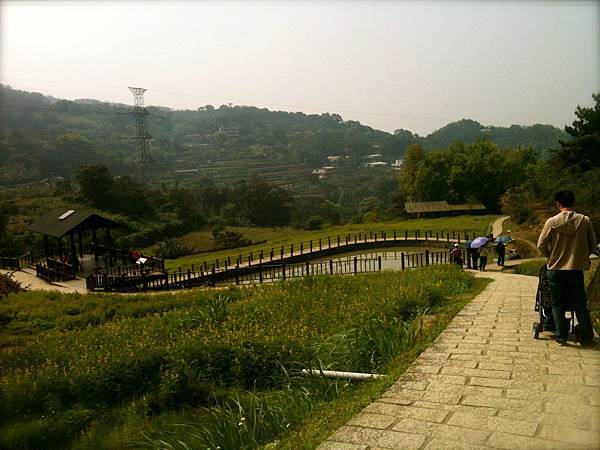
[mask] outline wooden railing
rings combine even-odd
[[[18,270],[20,269],[19,258],[9,257],[4,257],[0,256],[0,269],[9,270]]]
[[[162,273],[143,271],[133,274],[128,273],[114,274],[103,273],[90,275],[86,279],[88,291],[96,291],[137,292],[137,291],[187,289],[199,286],[214,286],[218,284],[244,284],[283,281],[294,278],[317,275],[356,275],[362,273],[382,271],[382,257],[372,258],[364,258],[356,256],[350,259],[295,263],[268,263],[251,266],[243,266],[237,265],[232,268],[218,270],[214,267],[209,271],[177,271],[169,273]],[[426,251],[419,253],[394,252],[394,257],[384,259],[396,259],[400,261],[399,270],[407,270],[422,266],[450,263],[449,251]]]
[[[75,274],[72,265],[53,259],[49,258],[44,261],[36,264],[36,276],[37,276],[49,282],[65,281],[75,279]]]
[[[213,267],[217,270],[224,268],[228,269],[237,266],[250,266],[276,262],[305,260],[358,249],[392,246],[400,242],[414,241],[420,244],[424,242],[430,243],[435,242],[440,244],[459,243],[472,239],[482,234],[474,232],[419,230],[382,230],[360,232],[352,234],[328,236],[306,241],[293,242],[286,246],[274,247],[226,257],[188,266],[179,267],[177,271],[210,271]]]

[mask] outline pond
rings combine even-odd
[[[446,249],[438,247],[430,247],[420,246],[416,247],[400,246],[381,249],[372,249],[356,251],[344,253],[330,257],[311,260],[310,262],[316,264],[329,262],[330,260],[336,263],[353,262],[354,258],[360,261],[369,260],[377,260],[381,257],[381,270],[402,270],[402,254],[404,254],[404,259],[405,267],[414,267],[425,264],[424,255],[427,250],[430,254],[430,261],[434,261],[438,263],[446,260],[449,256],[450,248]]]

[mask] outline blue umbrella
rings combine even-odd
[[[476,237],[471,243],[471,248],[479,248],[486,244],[488,242],[488,238],[486,237]]]
[[[500,242],[505,243],[511,241],[512,241],[512,237],[508,235],[501,235],[503,236],[499,236],[496,240],[496,242]]]

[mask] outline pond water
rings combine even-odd
[[[353,261],[355,257],[359,260],[376,260],[381,257],[381,270],[402,270],[402,255],[404,252],[405,263],[405,267],[412,267],[424,264],[424,254],[427,249],[430,253],[430,258],[438,258],[434,261],[440,261],[444,258],[448,258],[450,247],[446,249],[438,247],[424,247],[426,246],[414,247],[403,246],[401,247],[393,247],[381,249],[371,249],[349,252],[336,255],[330,257],[311,260],[310,263],[322,263],[330,261],[337,262],[349,262]]]

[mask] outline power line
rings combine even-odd
[[[316,106],[273,103],[247,99],[236,99],[219,97],[203,96],[196,96],[196,98],[209,102],[218,102],[222,104],[226,104],[232,102],[239,105],[244,104],[252,104],[250,106],[267,106],[275,108],[283,108],[301,110],[316,110],[325,111],[342,114],[350,114],[397,118],[402,119],[446,120],[451,121],[456,119],[456,117],[435,116],[410,114],[396,114],[367,111],[350,110],[334,108],[329,108],[321,106]],[[56,84],[106,87],[117,89],[122,89],[122,86],[106,84],[83,82],[68,82],[38,79],[22,77],[14,77],[15,80],[21,79],[22,80],[33,81]],[[173,95],[184,96],[190,99],[190,92],[167,91],[158,89],[152,89],[153,92]]]

